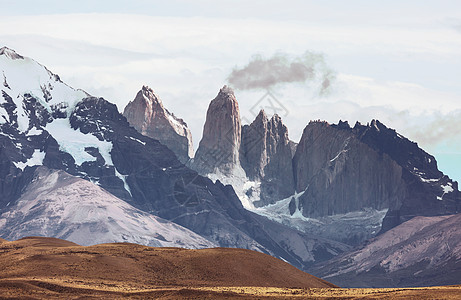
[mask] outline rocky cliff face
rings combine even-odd
[[[433,216],[458,212],[461,197],[456,184],[437,170],[435,159],[421,149],[414,143],[399,135],[393,130],[386,127],[378,121],[373,120],[368,126],[357,123],[352,129],[346,122],[341,122],[337,125],[331,125],[325,122],[311,122],[305,129],[293,160],[296,188],[298,192],[305,191],[299,199],[298,207],[306,217],[318,217],[357,211],[365,208],[390,209],[383,221],[383,231],[387,230],[417,215]]]
[[[405,183],[406,190],[405,194],[400,196],[399,201],[395,202],[390,206],[389,211],[383,222],[383,230],[386,230],[410,219],[415,216],[433,216],[457,213],[461,211],[461,194],[459,191],[458,183],[453,181],[447,176],[438,170],[436,161],[434,157],[418,147],[417,143],[411,141],[397,133],[395,130],[388,128],[377,120],[373,120],[368,126],[357,124],[352,130],[357,137],[364,143],[368,145],[378,153],[385,153],[395,161],[402,169],[402,178]]]
[[[170,148],[177,156],[181,162],[186,163],[193,155],[193,146],[191,133],[186,124],[183,120],[178,118],[167,110],[158,96],[148,86],[143,86],[136,96],[134,100],[129,102],[125,108],[123,114],[131,125],[142,134],[158,140],[163,144]]]
[[[206,121],[204,126],[202,139],[193,161],[193,166],[200,174],[217,173],[221,173],[225,175],[232,175],[236,170],[241,169],[239,156],[241,141],[241,121],[238,103],[231,88],[224,86],[219,92],[215,99],[212,100],[207,110]]]
[[[294,182],[292,164],[292,143],[288,137],[288,130],[278,115],[275,115],[269,120],[264,111],[262,110],[250,125],[245,125],[242,129],[242,140],[241,157],[242,166],[250,180],[256,180],[261,182],[260,191],[260,200],[254,203],[255,206],[261,206],[273,203],[278,200],[286,198],[294,193]]]
[[[299,206],[305,216],[312,217],[319,217],[356,211],[366,208],[373,208],[380,210],[390,207],[391,203],[397,202],[400,195],[404,194],[405,188],[402,178],[402,168],[386,154],[376,152],[367,145],[359,141],[355,135],[349,130],[342,130],[323,122],[312,122],[305,129],[293,160],[297,190],[306,192],[300,197]]]

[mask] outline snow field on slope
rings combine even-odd
[[[106,165],[113,165],[110,153],[112,149],[112,143],[106,141],[102,141],[90,134],[84,134],[78,130],[71,129],[69,119],[55,119],[54,121],[48,124],[45,128],[57,141],[60,146],[60,150],[68,153],[73,156],[76,164],[79,165],[86,161],[95,161],[96,158],[85,151],[85,148],[90,147],[98,148],[100,153],[105,161]]]
[[[32,166],[41,165],[43,164],[43,160],[45,156],[45,152],[41,152],[40,150],[36,149],[35,149],[33,155],[32,153],[32,157],[28,159],[25,163],[23,162],[14,162],[15,166],[21,169],[22,171],[27,166]]]

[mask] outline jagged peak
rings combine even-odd
[[[362,122],[356,121],[355,125],[354,125],[353,129],[356,129],[362,126],[364,126],[360,123]]]
[[[319,119],[317,120],[310,120],[308,125],[314,125],[318,124],[319,125],[330,126],[330,125],[327,121],[323,121]]]
[[[351,128],[348,122],[349,121],[345,121],[339,120],[337,127],[343,129],[349,129]]]
[[[140,91],[139,92],[146,96],[150,99],[154,99],[152,98],[158,99],[158,97],[153,90],[153,89],[146,85],[143,85]]]
[[[236,98],[232,89],[226,85],[224,85],[220,90],[218,94],[211,102],[208,108],[213,110],[222,107],[227,107],[227,109],[232,109],[232,114],[237,113],[235,114],[239,115],[238,102]]]
[[[387,130],[396,131],[393,129],[389,128],[377,119],[372,119],[372,120],[369,125],[369,127],[374,129],[379,132],[381,130]]]
[[[24,57],[18,54],[12,49],[9,48],[5,46],[1,48],[0,49],[0,55],[4,55],[9,58],[14,60],[19,59],[24,59]]]
[[[282,119],[278,114],[274,114],[271,118],[271,121],[278,123],[283,123],[282,120]]]
[[[156,104],[161,106],[163,109],[163,104],[161,100],[158,96],[153,90],[153,89],[147,86],[148,85],[143,85],[141,89],[138,92],[134,100],[132,101],[141,101],[145,103],[146,105],[151,106],[152,104]]]
[[[260,120],[266,122],[268,121],[268,119],[267,115],[264,110],[265,109],[261,109],[257,116],[256,115],[255,122],[256,120]]]
[[[234,96],[234,92],[232,88],[226,85],[224,85],[220,90],[219,94],[223,93],[222,94],[230,95]]]
[[[141,89],[142,92],[147,93],[154,93],[153,89],[146,85],[143,85]]]
[[[378,125],[382,124],[380,122],[374,119],[373,118],[370,124],[370,127],[373,128],[374,128],[378,131],[380,130],[378,126]]]

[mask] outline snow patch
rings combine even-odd
[[[32,166],[41,165],[43,164],[43,160],[45,156],[46,153],[41,151],[37,149],[35,149],[34,152],[31,157],[25,163],[23,162],[14,162],[14,163],[16,167],[21,169],[22,171],[27,166]]]
[[[268,218],[272,220],[303,232],[342,242],[347,242],[349,238],[354,239],[354,236],[363,236],[365,239],[374,237],[381,227],[384,217],[389,209],[378,210],[370,208],[365,208],[360,211],[356,211],[343,214],[339,214],[317,218],[305,217],[299,207],[300,197],[306,192],[303,191],[269,205],[252,209],[251,211]],[[294,199],[295,201],[295,210],[292,216],[290,213],[289,204]]]
[[[260,200],[260,182],[254,181],[249,180],[245,172],[240,165],[235,166],[230,175],[223,174],[218,170],[215,171],[215,173],[210,173],[206,175],[209,178],[214,182],[218,180],[225,185],[232,185],[244,208],[251,210],[255,209],[254,202]]]
[[[34,127],[32,128],[27,132],[27,136],[37,136],[42,134],[43,132],[43,130],[42,129],[38,129]]]
[[[76,164],[80,166],[83,162],[90,161],[94,161],[97,159],[85,151],[85,148],[90,147],[97,148],[104,159],[106,165],[113,165],[110,153],[112,149],[112,143],[106,141],[102,141],[90,134],[84,134],[78,130],[72,129],[68,119],[57,119],[47,125],[45,128],[57,141],[60,146],[60,150],[68,153],[73,156]]]
[[[437,179],[433,178],[425,178],[427,177],[426,173],[425,173],[421,171],[416,167],[413,167],[413,169],[412,173],[419,177],[422,182],[429,183],[436,182],[440,180],[440,178]]]
[[[126,137],[143,145],[146,145],[146,143],[140,140],[130,136],[131,137],[124,136]]]
[[[29,125],[29,117],[26,113],[24,109],[23,96],[18,95],[17,98],[16,105],[15,113],[17,117],[17,121],[18,129],[20,132],[24,132],[28,129]]]
[[[450,181],[449,183],[448,181],[447,185],[441,185],[442,191],[443,189],[443,194],[441,196],[437,196],[437,198],[439,201],[443,200],[443,197],[445,194],[453,192],[454,190]]]
[[[293,194],[293,195],[269,205],[252,209],[252,211],[258,214],[266,217],[272,220],[283,224],[288,219],[299,219],[308,222],[313,220],[302,215],[302,213],[298,207],[299,201],[299,197],[303,195],[305,191],[301,191],[303,192]],[[290,214],[289,208],[289,204],[293,198],[295,199],[296,209],[293,215]]]
[[[115,175],[123,181],[125,190],[130,194],[131,197],[132,195],[131,190],[128,184],[127,185],[126,177],[129,175],[122,175],[122,174],[118,172],[118,171],[114,166],[115,171]]]
[[[330,162],[334,162],[342,153],[345,153],[349,150],[341,150],[334,158],[330,160]]]
[[[452,192],[455,190],[452,187],[452,186],[451,182],[448,182],[447,185],[441,185],[442,188],[444,192],[445,193],[443,194]]]
[[[421,176],[419,176],[420,180],[427,183],[430,183],[439,181],[441,179],[426,179]]]

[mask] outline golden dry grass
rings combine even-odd
[[[143,299],[147,298],[164,299],[193,298],[246,299],[419,299],[461,299],[461,286],[409,289],[339,289],[327,282],[305,273],[281,261],[266,255],[249,250],[220,248],[199,250],[187,250],[175,248],[154,248],[131,244],[107,244],[84,247],[63,240],[48,238],[27,238],[16,241],[0,243],[0,298],[57,299],[71,299],[126,298]]]
[[[135,287],[130,284],[120,284],[120,282],[92,281],[78,280],[69,278],[65,279],[51,278],[26,278],[22,279],[0,280],[0,298],[9,298],[50,299],[118,299],[122,298],[145,299],[253,299],[416,299],[461,299],[461,286],[455,286],[420,288],[390,289],[354,289],[332,288],[308,288],[300,289],[265,287],[248,287],[244,286],[222,287],[167,286],[163,287]]]

